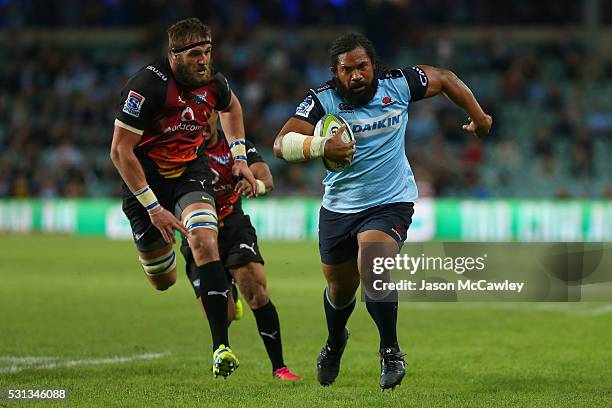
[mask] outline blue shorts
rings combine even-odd
[[[357,239],[357,234],[364,231],[375,230],[384,232],[395,239],[401,248],[407,237],[407,231],[412,221],[412,216],[414,212],[414,202],[401,202],[380,205],[355,213],[337,213],[321,207],[319,217],[319,245],[321,262],[330,265],[338,264],[357,257],[359,249]]]

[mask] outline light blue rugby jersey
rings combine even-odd
[[[311,89],[308,95],[296,110],[295,118],[305,120],[314,125],[325,114],[339,115],[349,122],[356,139],[356,150],[351,167],[340,173],[328,172],[323,182],[325,189],[322,205],[328,210],[341,213],[355,213],[384,203],[413,202],[419,197],[413,173],[405,153],[405,136],[408,119],[408,104],[424,97],[428,82],[425,73],[417,67],[407,68],[384,71],[379,75],[377,92],[371,101],[365,106],[353,108],[341,99],[331,81],[316,89]]]

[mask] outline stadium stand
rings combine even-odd
[[[144,1],[72,1],[72,8],[62,1],[63,14],[52,13],[54,1],[0,2],[0,197],[79,197],[118,196],[119,178],[108,158],[114,113],[120,88],[132,73],[151,59],[164,56],[158,45],[166,23],[190,14],[203,16],[208,6],[219,13],[212,25],[215,36],[214,64],[227,76],[244,107],[247,133],[270,164],[276,179],[276,194],[320,196],[323,168],[318,163],[296,166],[272,158],[271,146],[275,135],[303,97],[302,90],[329,79],[325,49],[333,37],[345,29],[330,30],[328,26],[367,27],[364,17],[382,19],[395,13],[414,25],[391,24],[382,31],[365,30],[379,47],[385,66],[407,66],[423,63],[450,68],[468,83],[494,118],[494,130],[487,140],[474,140],[463,134],[459,125],[466,120],[443,97],[412,105],[406,147],[422,196],[590,198],[612,197],[612,57],[598,63],[577,36],[565,36],[563,27],[547,31],[546,24],[577,24],[575,6],[559,8],[549,1],[526,3],[501,19],[484,3],[467,14],[467,1],[453,1],[453,16],[435,12],[449,1],[437,0],[421,7],[403,7],[411,2],[359,1],[368,12],[351,20],[346,15],[347,1],[284,1],[276,12],[265,2],[182,1],[175,9],[156,1],[140,15]],[[509,24],[515,36],[505,42],[494,36],[473,36],[464,24]],[[543,35],[520,35],[533,23]],[[434,28],[460,24],[459,33]],[[324,19],[314,17],[322,8],[329,11]],[[604,22],[612,19],[608,9],[602,15]],[[47,28],[61,29],[45,35]],[[535,21],[529,20],[534,14],[542,17]],[[144,29],[145,21],[156,21]]]

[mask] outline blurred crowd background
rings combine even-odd
[[[612,62],[611,3],[597,0],[570,1],[468,0],[389,1],[297,0],[237,1],[49,0],[0,1],[0,197],[85,197],[118,196],[120,179],[108,157],[115,111],[120,104],[119,93],[126,80],[142,66],[165,55],[165,27],[182,18],[195,15],[213,27],[214,65],[225,74],[243,106],[248,138],[254,141],[274,172],[277,195],[321,195],[322,164],[290,165],[272,157],[272,143],[278,131],[310,89],[330,78],[327,49],[334,37],[347,31],[361,31],[373,40],[387,68],[426,64],[449,68],[464,80],[494,119],[492,135],[482,141],[465,135],[460,126],[468,120],[462,112],[442,96],[411,104],[406,149],[423,196],[490,197],[612,198]]]

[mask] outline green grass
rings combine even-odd
[[[377,332],[363,305],[359,304],[349,323],[352,335],[343,360],[341,373],[335,385],[324,389],[316,382],[314,362],[326,335],[321,299],[324,280],[320,271],[316,243],[262,243],[271,296],[280,313],[286,364],[305,379],[299,383],[283,383],[272,380],[271,369],[251,313],[247,311],[244,319],[231,325],[230,337],[242,365],[228,380],[213,379],[210,370],[210,334],[181,268],[177,284],[167,292],[155,292],[142,275],[132,243],[92,238],[29,236],[0,236],[0,388],[67,388],[70,392],[69,401],[45,406],[94,406],[301,407],[424,406],[429,407],[468,406],[540,406],[609,406],[612,402],[612,316],[609,303],[549,304],[481,303],[401,303],[398,334],[410,368],[402,386],[391,392],[382,393],[378,386]],[[135,356],[150,353],[167,353],[159,359],[64,367],[61,362]],[[23,367],[7,357],[52,357],[59,367],[42,369],[31,366],[19,372],[6,373],[7,366]],[[25,406],[0,401],[0,406]]]

